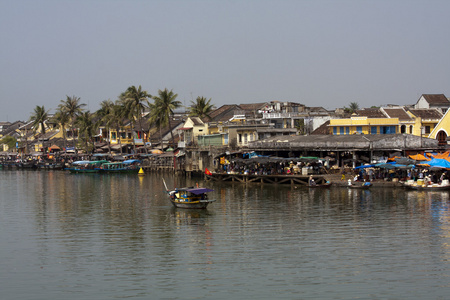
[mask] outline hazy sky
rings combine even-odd
[[[378,0],[309,0],[285,1],[281,0],[195,1],[71,0],[0,0],[0,121],[27,120],[37,105],[43,105],[53,113],[62,99],[75,95],[92,111],[98,110],[100,101],[108,99],[116,100],[118,95],[132,85],[140,85],[151,94],[157,94],[158,89],[171,88],[186,106],[198,96],[210,97],[215,105],[264,102],[273,100],[297,102],[310,106],[320,106],[330,109],[346,106],[351,102],[357,102],[362,107],[387,104],[413,104],[424,93],[443,93],[450,98],[450,0]]]

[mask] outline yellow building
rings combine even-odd
[[[399,118],[372,118],[365,116],[352,116],[351,118],[339,119],[331,119],[329,126],[333,135],[340,135],[363,134],[394,134],[399,132]]]
[[[446,110],[448,111],[445,114],[441,119],[436,125],[431,132],[427,137],[429,138],[436,139],[439,141],[439,145],[446,145],[447,143],[447,138],[450,132],[450,116],[449,112],[450,110]]]
[[[181,134],[183,134],[183,139],[184,143],[188,146],[197,144],[197,140],[198,136],[208,135],[208,125],[203,122],[199,117],[188,117],[186,121],[184,123],[181,128],[178,129]]]
[[[415,122],[413,126],[413,135],[425,137],[429,137],[430,135],[441,120],[443,116],[439,110],[435,109],[410,109],[408,112],[414,119]]]

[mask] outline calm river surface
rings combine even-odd
[[[123,175],[72,175],[62,171],[6,171],[0,171],[0,292],[3,299],[247,299],[448,299],[450,292],[450,192],[426,192],[408,191],[398,188],[375,188],[367,191],[336,188],[325,190],[286,186],[227,184],[210,184],[214,190],[209,197],[217,200],[206,211],[174,209],[164,193],[161,177],[164,176],[169,186],[195,185],[195,181],[170,175],[148,174],[143,177]]]

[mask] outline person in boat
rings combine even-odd
[[[312,176],[313,175],[310,175],[309,180],[309,185],[311,186],[315,186],[316,184]]]

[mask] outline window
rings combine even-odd
[[[431,126],[425,126],[425,134],[430,134],[431,130]]]
[[[413,134],[413,127],[414,126],[410,125],[410,132],[408,133]]]
[[[396,126],[384,126],[380,127],[380,134],[395,134],[396,132]]]
[[[242,143],[242,134],[238,134],[238,143]]]
[[[390,126],[390,134],[395,134],[396,132],[396,126]]]
[[[340,135],[344,135],[344,127],[340,127]]]
[[[376,126],[372,126],[371,129],[371,134],[377,134],[377,127]]]
[[[358,133],[362,133],[362,126],[357,126],[356,129],[357,134]]]
[[[248,138],[248,136],[246,132],[244,135],[244,144],[247,144]]]
[[[336,135],[337,135],[337,127],[333,127],[333,134]]]
[[[346,129],[346,134],[349,135],[350,133],[350,128],[348,127],[344,128]]]
[[[116,132],[111,132],[111,138],[112,140],[116,140]]]

